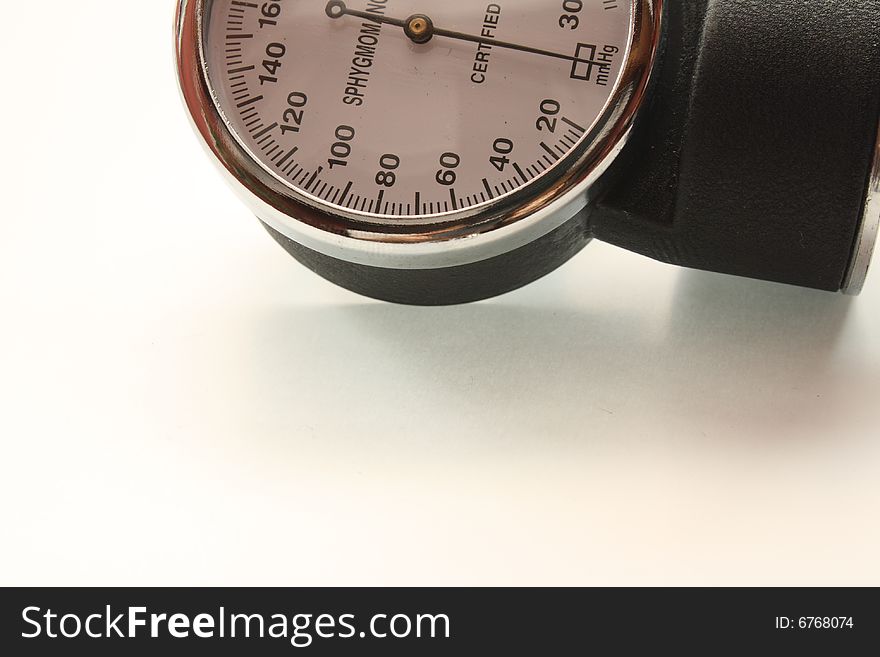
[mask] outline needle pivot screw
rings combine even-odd
[[[432,39],[434,35],[434,26],[433,22],[428,16],[421,14],[417,14],[407,18],[404,30],[407,37],[417,44],[422,44],[426,43]]]

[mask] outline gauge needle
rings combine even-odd
[[[435,36],[482,44],[550,57],[563,60],[581,62],[603,67],[609,66],[608,62],[600,62],[519,44],[482,37],[436,27],[428,16],[421,14],[417,14],[403,20],[382,15],[348,8],[342,0],[331,0],[326,7],[326,13],[330,18],[337,19],[347,15],[362,18],[373,22],[392,25],[403,28],[407,36],[414,42],[420,44],[428,42]]]

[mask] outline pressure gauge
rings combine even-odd
[[[493,296],[532,281],[568,259],[592,238],[587,214],[630,159],[620,157],[646,113],[664,39],[664,12],[661,0],[505,0],[501,2],[400,0],[180,0],[177,27],[178,70],[185,100],[199,133],[239,193],[273,235],[294,256],[321,275],[365,295],[408,303],[453,303]]]

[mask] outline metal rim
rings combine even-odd
[[[880,121],[878,121],[878,134],[875,146],[872,168],[869,178],[864,211],[853,253],[853,257],[842,291],[848,295],[855,296],[861,293],[869,272],[873,254],[880,230]]]
[[[590,189],[626,145],[638,112],[643,104],[659,47],[662,0],[632,0],[632,24],[624,66],[606,107],[587,136],[560,164],[557,175],[502,200],[498,204],[444,217],[443,223],[421,226],[418,233],[402,231],[398,226],[361,223],[356,216],[317,205],[269,173],[241,145],[229,129],[213,99],[202,53],[202,30],[209,0],[179,0],[176,25],[176,61],[180,88],[193,125],[235,189],[260,219],[291,239],[325,255],[359,264],[393,268],[437,268],[468,264],[509,252],[545,235],[573,217],[588,204]]]

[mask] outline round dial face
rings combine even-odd
[[[203,49],[208,79],[217,107],[236,139],[261,166],[312,203],[366,222],[411,224],[433,223],[495,203],[561,171],[567,157],[583,142],[610,99],[625,62],[633,19],[630,0],[503,0],[499,2],[402,0],[207,0]]]

